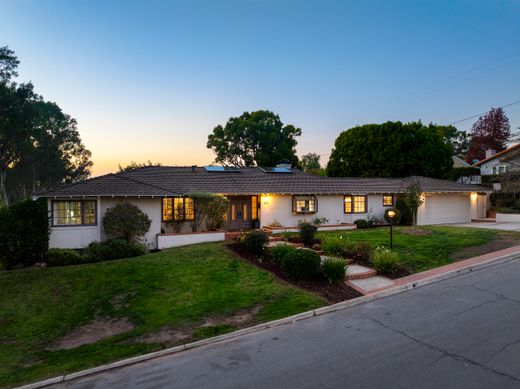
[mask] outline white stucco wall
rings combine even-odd
[[[161,249],[173,247],[177,247],[186,245],[202,243],[209,242],[216,242],[225,240],[225,232],[208,232],[206,233],[198,233],[176,234],[162,234],[157,236],[158,242],[158,248]]]
[[[385,209],[390,207],[383,207],[382,202],[382,195],[368,195],[368,200],[367,213],[344,214],[344,195],[317,195],[318,203],[318,212],[311,214],[292,214],[292,195],[267,195],[268,204],[265,203],[265,198],[261,197],[260,220],[261,226],[267,226],[274,222],[275,220],[284,226],[296,226],[299,220],[305,219],[310,220],[316,217],[325,217],[329,220],[328,224],[352,223],[358,219],[366,219],[369,211],[374,214],[380,219],[383,219]]]
[[[481,171],[481,175],[492,175],[493,173],[493,167],[503,166],[507,168],[508,164],[501,161],[499,157],[498,157],[494,159],[484,163],[480,166]],[[498,172],[497,170],[497,174],[501,174]]]
[[[54,248],[68,248],[79,249],[88,246],[91,242],[104,240],[107,238],[102,227],[102,221],[107,209],[115,205],[119,202],[127,201],[139,207],[152,221],[150,228],[144,238],[143,243],[147,244],[149,248],[157,248],[157,236],[161,231],[161,198],[101,198],[95,199],[97,202],[97,226],[51,226],[51,231],[49,247]],[[49,200],[49,212],[51,209],[51,200]]]

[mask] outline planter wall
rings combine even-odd
[[[351,230],[357,228],[355,224],[339,224],[337,225],[322,225],[318,227],[318,231],[325,231],[346,230]],[[273,234],[280,234],[286,232],[297,232],[299,231],[298,227],[264,227],[264,230]]]
[[[512,214],[496,213],[496,222],[512,222],[519,223],[520,221],[520,214]]]
[[[215,242],[224,241],[225,237],[225,233],[222,231],[215,232],[192,233],[180,234],[157,234],[158,248],[160,249],[183,246],[193,244],[209,242]]]

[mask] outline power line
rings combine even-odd
[[[479,117],[487,113],[488,112],[485,112],[478,114],[456,121],[453,122],[448,124],[448,125],[452,125],[460,123],[474,118]],[[498,108],[504,108],[520,103],[520,100],[518,100],[511,103],[504,105]]]

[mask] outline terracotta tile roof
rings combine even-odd
[[[498,157],[503,156],[503,155],[518,149],[520,148],[520,143],[514,145],[509,147],[506,149],[496,153],[496,154],[488,158],[486,158],[478,162],[473,165],[475,167],[477,167],[481,165],[486,162],[490,161]]]
[[[453,182],[422,177],[396,178],[356,178],[324,177],[306,174],[298,170],[293,170],[289,173],[272,173],[259,168],[242,168],[237,171],[209,172],[202,167],[160,167],[146,167],[120,173],[105,175],[53,190],[40,193],[38,197],[101,196],[168,196],[183,195],[194,192],[204,192],[228,194],[258,194],[262,193],[281,194],[309,194],[378,193],[404,193],[411,180],[417,180],[424,192],[459,192],[486,191],[487,189]]]

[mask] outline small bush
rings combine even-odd
[[[319,255],[314,251],[306,249],[298,249],[286,254],[282,259],[281,266],[283,271],[288,277],[299,280],[306,280],[315,278],[319,273],[321,260]]]
[[[242,235],[240,241],[241,245],[250,253],[256,256],[262,256],[265,252],[266,247],[268,242],[268,237],[266,233],[260,230],[255,230]]]
[[[143,245],[138,242],[128,242],[122,239],[114,239],[114,240],[103,242],[93,242],[85,249],[83,254],[85,262],[97,262],[117,259],[134,257],[142,255],[145,253],[145,249]]]
[[[312,246],[315,242],[315,237],[317,230],[317,226],[314,225],[306,221],[300,221],[298,224],[299,232],[302,243],[307,247],[308,247]]]
[[[321,247],[325,254],[335,256],[339,256],[344,254],[344,251],[348,244],[349,240],[342,237],[334,236],[326,236],[322,238]]]
[[[271,249],[272,261],[275,263],[280,264],[284,256],[290,252],[294,251],[297,249],[295,247],[287,244],[280,244],[275,246]]]
[[[346,246],[344,250],[346,257],[351,259],[359,263],[370,264],[371,254],[372,256],[372,250],[371,246],[367,243],[363,242],[359,242],[353,243],[349,242]]]
[[[345,260],[341,258],[331,257],[327,257],[322,264],[322,270],[326,279],[327,279],[330,284],[334,282],[343,282],[345,278],[346,269],[346,265],[347,265]]]
[[[49,267],[54,266],[61,266],[74,265],[84,263],[85,259],[76,251],[69,249],[52,248],[47,251],[45,255],[44,261]]]
[[[412,225],[413,223],[413,215],[411,210],[406,203],[403,198],[399,197],[398,197],[396,201],[395,208],[398,209],[401,215],[401,219],[400,221],[401,225]]]
[[[358,219],[354,221],[354,225],[355,223],[357,227],[359,229],[365,229],[369,228],[369,224],[368,224],[367,220],[363,219]]]
[[[377,271],[381,274],[388,274],[393,273],[397,270],[399,259],[399,257],[397,253],[388,249],[383,248],[379,248],[374,251],[372,258],[372,264]]]
[[[107,210],[103,219],[103,226],[107,235],[114,238],[120,239],[124,239],[130,242],[144,235],[150,229],[151,221],[147,214],[143,212],[140,208],[127,202],[122,202]]]
[[[325,224],[329,222],[329,219],[325,217],[315,217],[311,219],[311,224],[316,225],[314,226],[319,226]]]

